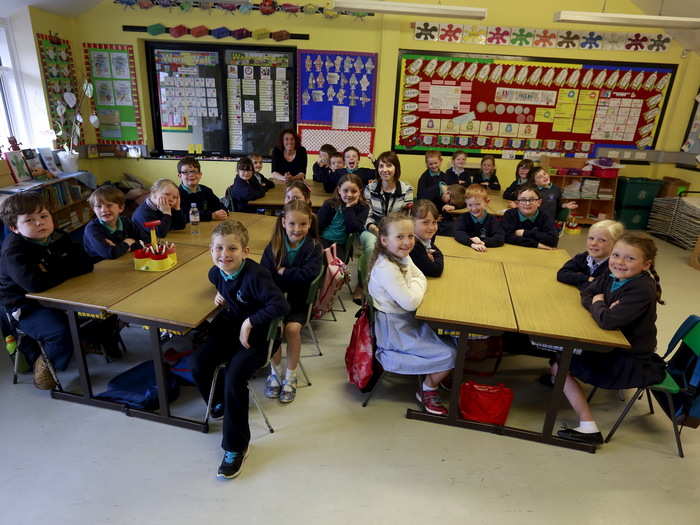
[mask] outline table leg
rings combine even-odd
[[[456,421],[459,417],[459,395],[464,373],[464,364],[469,344],[468,341],[468,334],[466,330],[461,330],[459,337],[455,362],[455,367],[452,373],[452,379],[450,395],[450,402],[448,416],[448,420],[452,422]]]
[[[559,407],[563,397],[563,390],[566,378],[569,371],[573,350],[573,346],[564,342],[562,352],[558,364],[558,369],[553,389],[545,419],[542,431],[543,437],[547,439],[551,438]]]
[[[92,398],[93,394],[90,378],[87,366],[86,357],[82,350],[77,318],[77,312],[73,311],[67,311],[70,332],[73,345],[73,354],[78,367],[82,392],[82,396],[86,398]]]
[[[160,329],[156,326],[149,326],[150,343],[153,363],[156,377],[156,381],[158,389],[159,405],[159,414],[166,418],[170,416],[169,407],[169,402],[167,398],[167,389],[161,351],[160,338]]]

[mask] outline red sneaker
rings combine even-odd
[[[437,390],[431,391],[426,391],[421,389],[416,393],[416,397],[423,409],[427,412],[431,414],[444,416],[448,414],[448,409],[444,406]]]

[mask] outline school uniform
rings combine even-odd
[[[553,221],[549,216],[538,209],[535,215],[531,217],[526,217],[520,213],[518,209],[510,209],[505,212],[502,221],[502,226],[505,236],[505,242],[521,246],[537,248],[538,242],[551,247],[556,247],[558,244],[559,237]],[[519,229],[525,229],[524,236],[520,237],[515,235],[515,231]]]
[[[367,186],[371,180],[377,179],[377,174],[375,169],[367,168],[363,167],[359,167],[352,170],[348,168],[345,169],[346,173],[352,174],[356,175],[362,180],[363,186]]]
[[[527,179],[521,179],[517,178],[517,179],[513,181],[503,193],[503,197],[505,200],[516,201],[517,197],[518,190],[529,182]]]
[[[360,202],[353,206],[349,207],[342,204],[336,208],[335,199],[327,199],[317,213],[318,226],[323,246],[327,247],[335,243],[343,247],[345,246],[348,234],[362,232],[370,209],[366,203]]]
[[[36,300],[26,298],[27,293],[42,292],[60,284],[70,278],[93,271],[93,263],[79,244],[73,243],[68,234],[60,230],[55,230],[44,244],[34,241],[12,232],[3,240],[0,262],[0,303],[15,325],[32,338],[40,342],[54,367],[59,370],[65,370],[72,355],[73,351],[68,321],[63,311],[41,306]],[[32,363],[38,356],[38,354],[26,356]]]
[[[275,184],[274,182],[267,178],[261,173],[260,172],[256,172],[255,171],[254,176],[257,181],[263,188],[266,191],[271,189],[274,188]]]
[[[456,172],[454,167],[450,167],[444,172],[445,178],[444,176],[444,181],[446,185],[459,184],[460,182],[460,176],[466,176],[466,169],[459,172]]]
[[[653,277],[645,272],[628,280],[617,280],[608,271],[601,275],[581,292],[581,302],[601,328],[611,330],[620,329],[631,345],[631,349],[615,349],[610,352],[599,352],[585,351],[572,357],[570,373],[582,381],[602,388],[613,389],[639,388],[658,383],[665,377],[665,365],[661,357],[656,354],[656,283]],[[593,296],[600,293],[604,294],[604,300],[592,303]],[[619,300],[613,308],[609,306]]]
[[[583,252],[576,255],[564,264],[557,274],[557,280],[563,283],[572,285],[582,289],[589,284],[589,277],[597,278],[605,272],[609,272],[608,259],[598,262],[593,259],[587,252]]]
[[[222,203],[227,210],[231,212],[241,212],[254,213],[256,209],[254,206],[250,206],[248,203],[263,197],[265,194],[265,190],[257,181],[253,176],[249,180],[245,180],[239,176],[235,176],[234,184],[227,188]]]
[[[444,258],[442,253],[438,247],[433,244],[433,240],[424,241],[416,237],[414,247],[410,253],[410,257],[413,262],[424,275],[428,277],[440,277],[444,269]],[[428,257],[428,253],[432,253],[433,261]]]
[[[330,166],[320,166],[317,161],[312,166],[312,177],[313,181],[320,182],[324,182],[331,172]]]
[[[476,237],[480,238],[485,244],[486,248],[503,246],[505,239],[505,235],[499,219],[491,214],[485,213],[481,219],[476,218],[470,213],[465,213],[459,216],[455,230],[454,238],[463,245],[471,246],[471,238]]]
[[[329,169],[325,176],[321,181],[323,184],[324,191],[327,193],[333,193],[337,186],[339,181],[347,172],[344,168],[337,170],[331,170]]]
[[[438,210],[442,209],[443,204],[441,197],[441,190],[440,183],[445,183],[445,175],[442,171],[434,173],[429,170],[425,170],[418,180],[417,191],[417,200],[424,199],[432,201]]]
[[[284,272],[280,276],[271,244],[267,245],[261,260],[261,265],[269,270],[275,283],[286,296],[290,309],[285,318],[285,323],[296,322],[303,325],[306,321],[308,306],[307,300],[310,284],[320,273],[322,266],[322,251],[321,244],[311,237],[307,237],[300,242],[296,249],[291,250],[285,233],[284,240],[286,251],[286,256],[281,266],[285,268]]]
[[[383,191],[381,181],[376,181],[367,185],[364,189],[364,197],[369,206],[369,214],[365,226],[368,227],[372,224],[378,225],[382,218],[394,212],[407,211],[413,205],[414,195],[412,186],[400,180],[399,179],[393,192],[389,193]]]
[[[427,288],[426,278],[410,258],[406,257],[401,261],[405,271],[400,270],[399,266],[384,256],[380,254],[371,271],[368,287],[375,310],[375,321],[374,326],[377,349],[376,356],[386,371],[407,375],[429,374],[453,369],[456,352],[455,348],[441,340],[427,323],[416,319],[415,311],[422,300]]]
[[[186,222],[189,222],[189,212],[193,203],[196,205],[200,215],[200,221],[208,222],[212,220],[212,216],[213,212],[225,209],[220,200],[209,187],[199,184],[194,192],[185,187],[182,183],[179,187],[181,209],[185,215]]]
[[[488,178],[480,171],[477,172],[474,178],[474,183],[479,184],[488,183],[488,189],[497,191],[501,191],[501,186],[496,174],[495,169]]]
[[[182,210],[171,209],[171,214],[169,215],[162,212],[153,204],[147,199],[135,210],[132,216],[132,221],[140,233],[140,238],[145,239],[150,239],[150,229],[143,225],[147,222],[158,220],[162,223],[156,227],[156,233],[159,238],[164,238],[170,230],[180,230],[185,228],[186,224],[185,215]]]
[[[555,220],[558,220],[559,214],[562,209],[561,204],[562,192],[560,188],[553,184],[551,184],[545,187],[538,187],[542,198],[542,203],[539,209],[544,212]]]
[[[130,238],[136,241],[143,240],[147,240],[130,219],[124,216],[119,217],[115,229],[111,228],[96,217],[86,225],[83,235],[83,247],[86,253],[91,256],[94,262],[106,259],[116,259],[134,249],[141,247],[137,241],[130,246],[123,240]],[[112,242],[111,246],[107,241]]]
[[[208,400],[214,371],[220,363],[227,363],[223,381],[218,381],[213,404],[223,403],[224,413],[222,436],[222,449],[241,453],[247,449],[251,437],[248,420],[249,402],[248,381],[258,369],[264,365],[267,359],[267,336],[270,323],[288,312],[288,306],[281,291],[275,284],[268,270],[250,259],[245,259],[237,273],[228,276],[215,266],[210,269],[208,278],[225,300],[225,307],[215,318],[210,326],[206,342],[201,350],[193,354],[193,376],[204,401]],[[252,328],[249,339],[249,348],[244,347],[239,338],[241,325],[247,319],[251,320]]]

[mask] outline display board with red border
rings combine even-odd
[[[494,154],[509,158],[544,153],[554,153],[585,157],[594,156],[597,147],[635,148],[641,150],[654,148],[676,72],[676,65],[570,60],[499,55],[442,53],[400,50],[393,137],[393,150],[403,153],[422,153],[428,150],[452,151],[459,149],[475,154]]]

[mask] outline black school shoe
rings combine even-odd
[[[604,441],[601,432],[591,433],[583,433],[571,428],[565,428],[557,432],[558,437],[578,442],[596,445],[602,445]]]
[[[223,418],[224,414],[224,408],[223,403],[216,403],[211,409],[210,413],[210,417],[215,420]]]
[[[238,476],[240,473],[248,452],[248,448],[242,452],[225,451],[224,456],[217,472],[217,478],[224,479],[232,479]]]

